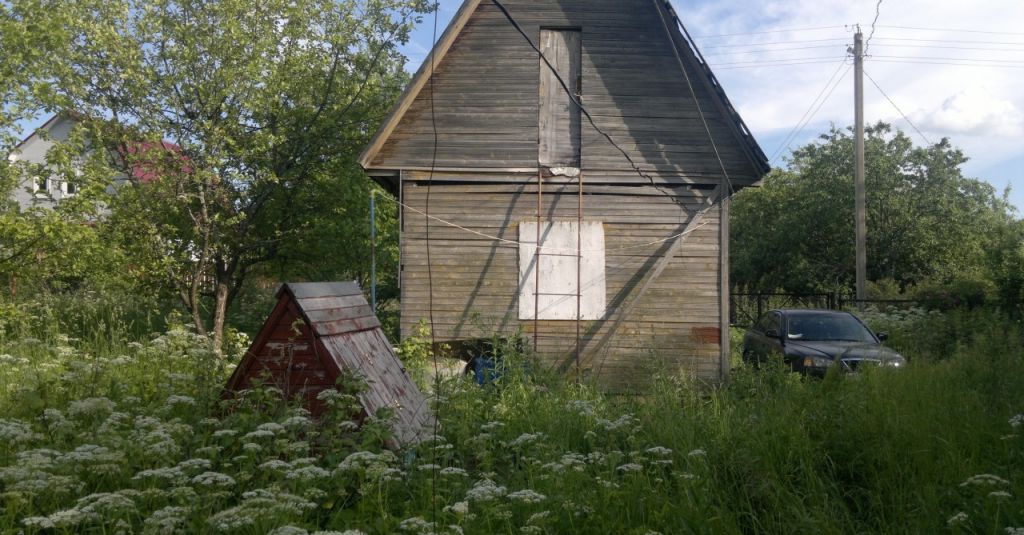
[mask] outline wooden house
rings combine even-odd
[[[355,282],[340,283],[295,283],[282,285],[277,295],[278,302],[228,382],[226,395],[260,385],[276,386],[289,399],[300,398],[316,417],[326,408],[317,396],[323,391],[335,388],[338,377],[345,371],[366,379],[368,389],[359,395],[364,417],[377,414],[382,408],[394,411],[393,431],[396,445],[406,445],[431,432],[433,417],[427,401],[407,374],[381,329],[381,325]]]
[[[666,0],[653,0],[466,0],[360,159],[365,170],[401,201],[401,304],[403,336],[411,333],[419,320],[430,319],[437,340],[455,342],[499,333],[524,333],[548,364],[587,375],[614,389],[640,387],[656,368],[712,380],[722,379],[728,370],[728,234],[728,198],[735,190],[755,184],[770,169],[764,156]]]

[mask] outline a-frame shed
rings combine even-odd
[[[278,387],[288,399],[300,398],[315,416],[321,414],[325,406],[316,398],[322,391],[335,388],[338,377],[344,371],[360,376],[367,382],[368,389],[359,396],[365,416],[378,414],[380,409],[392,409],[395,414],[393,430],[398,445],[408,445],[431,431],[433,415],[426,399],[407,374],[381,329],[381,325],[355,282],[331,283],[291,283],[282,285],[277,294],[278,302],[228,382],[227,392],[237,392],[261,383]]]
[[[685,32],[669,2],[659,0],[466,0],[359,161],[369,174],[399,197],[402,204],[402,332],[409,335],[421,319],[430,318],[438,342],[490,336],[491,332],[525,333],[548,363],[594,377],[614,389],[643,385],[654,369],[684,372],[713,381],[728,373],[728,213],[728,197],[738,189],[757,183],[769,169],[764,155]]]

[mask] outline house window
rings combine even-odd
[[[77,194],[77,186],[75,182],[69,181],[64,182],[64,193],[68,196],[72,196]]]
[[[49,179],[45,177],[35,176],[33,179],[33,191],[38,194],[48,194],[50,191],[49,187],[50,183]]]
[[[606,306],[605,251],[604,229],[601,222],[552,221],[544,222],[526,221],[519,224],[519,320],[597,320],[604,317]],[[540,248],[536,247],[539,230]]]

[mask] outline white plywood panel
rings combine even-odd
[[[604,317],[606,308],[605,247],[604,228],[601,222],[585,221],[580,225],[575,221],[549,221],[540,223],[540,248],[536,246],[538,235],[538,222],[526,221],[519,224],[520,253],[519,258],[519,319],[526,320],[540,319],[545,320],[598,320]],[[577,296],[581,297],[577,308]]]

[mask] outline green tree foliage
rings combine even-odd
[[[909,137],[881,122],[866,130],[866,166],[868,241],[868,277],[870,281],[893,280],[902,288],[928,281],[947,282],[957,278],[990,278],[992,263],[985,262],[1002,238],[1004,247],[1021,237],[1010,205],[988,183],[964,176],[960,167],[968,158],[945,139],[929,147],[915,147]],[[789,170],[776,170],[765,179],[763,187],[744,191],[733,199],[732,277],[736,287],[753,290],[781,289],[791,292],[820,292],[843,291],[852,287],[855,276],[853,145],[851,133],[834,128],[816,141],[793,152]],[[1015,224],[1018,229],[1011,237],[1010,228]]]
[[[377,0],[272,0],[255,4],[247,0],[192,1],[86,0],[69,4],[61,1],[13,0],[12,8],[58,12],[56,33],[68,36],[60,55],[49,59],[44,75],[56,90],[52,103],[76,112],[91,147],[102,147],[110,166],[135,184],[108,199],[110,214],[103,232],[120,241],[131,258],[130,275],[141,283],[179,298],[200,333],[211,332],[219,347],[229,306],[250,278],[271,267],[288,265],[288,276],[359,275],[367,259],[354,256],[369,230],[364,210],[350,210],[332,202],[366,205],[369,189],[353,161],[407,80],[397,48],[427,6],[427,1]],[[354,231],[325,238],[323,231]],[[302,257],[308,262],[286,265],[287,260]]]

